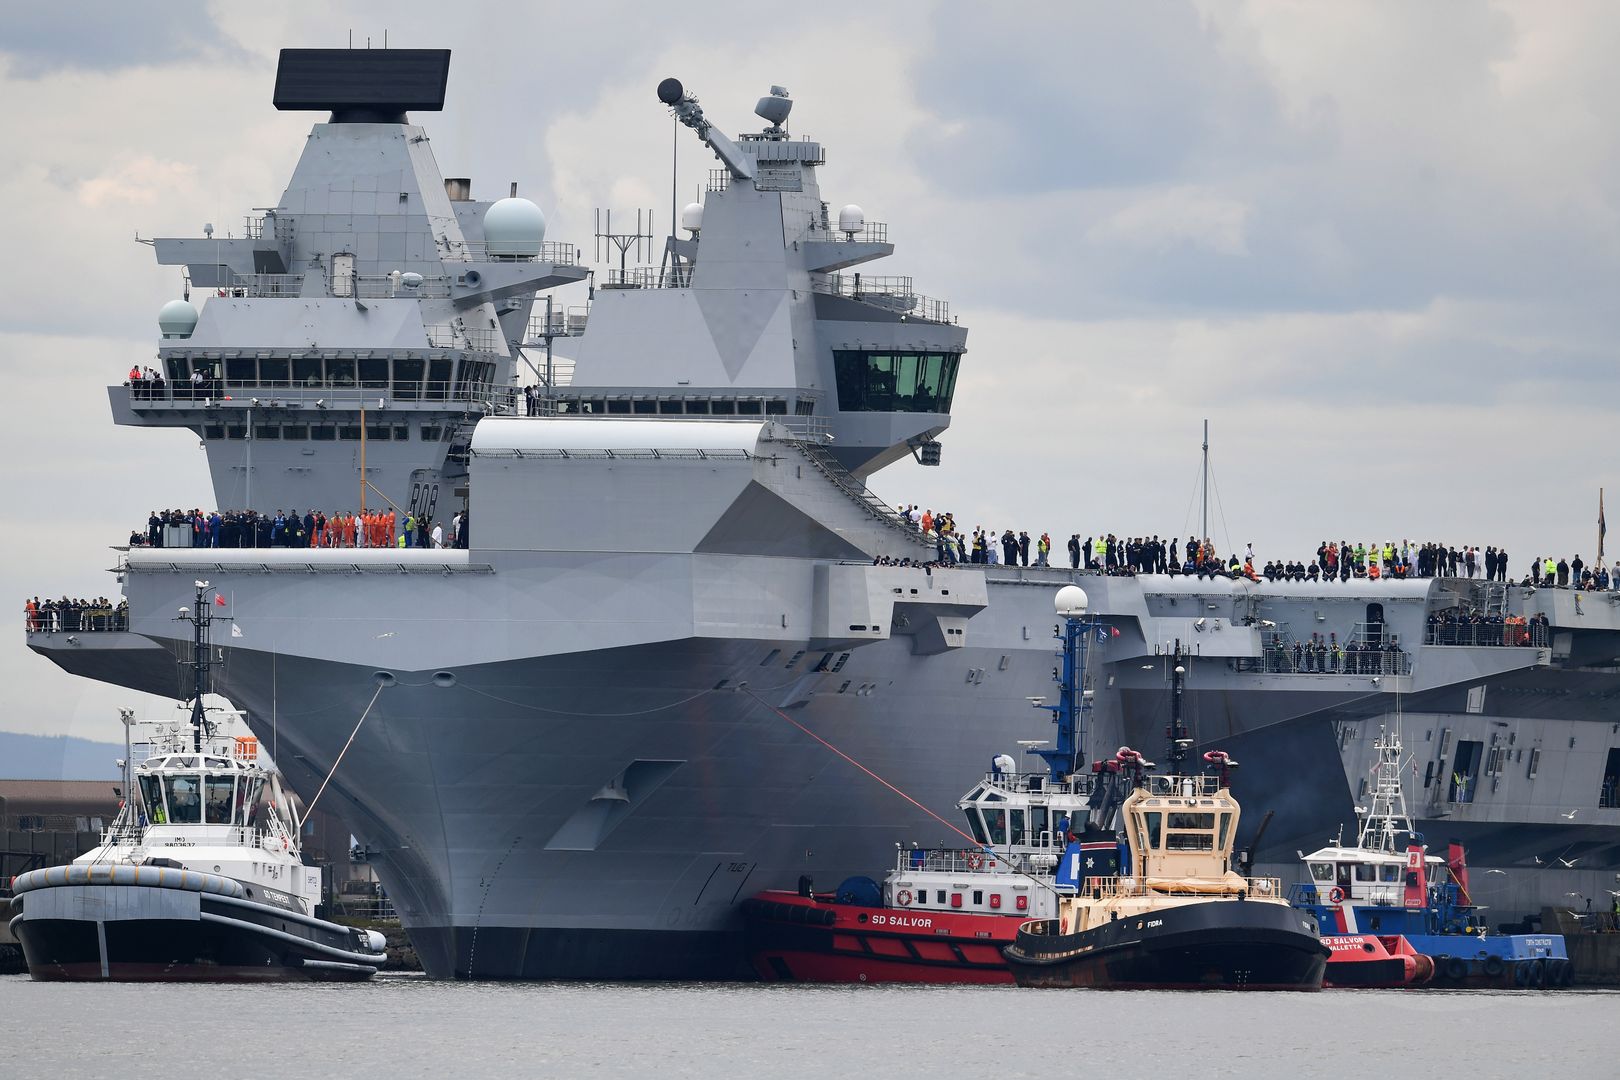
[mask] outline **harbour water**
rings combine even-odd
[[[204,1075],[240,1075],[268,1068],[311,1078],[510,1077],[757,1077],[791,1069],[794,1075],[997,1078],[1077,1076],[1098,1069],[1139,1075],[1192,1075],[1204,1080],[1445,1073],[1475,1080],[1542,1075],[1564,1080],[1614,1080],[1620,1059],[1619,993],[1603,991],[1521,992],[1335,992],[1288,994],[1022,991],[1015,988],[826,987],[726,984],[644,985],[438,982],[410,976],[383,976],[368,984],[235,986],[35,983],[15,975],[0,978],[0,1047],[16,1075],[139,1080],[201,1069]]]

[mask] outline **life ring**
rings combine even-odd
[[[1483,967],[1484,973],[1489,977],[1494,979],[1500,977],[1505,969],[1505,964],[1501,957],[1493,955],[1486,958]]]
[[[907,889],[901,889],[896,893],[895,898],[897,904],[902,907],[911,905],[913,899],[913,895],[911,891]]]
[[[976,851],[968,851],[965,857],[965,861],[969,870],[978,870],[984,865],[984,856],[982,852]]]
[[[1345,893],[1341,887],[1335,886],[1328,891],[1328,902],[1333,905],[1339,905],[1345,900]]]

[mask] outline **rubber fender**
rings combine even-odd
[[[1435,963],[1432,958],[1424,954],[1411,954],[1414,962],[1414,972],[1411,982],[1420,985],[1431,981],[1435,974]]]
[[[1459,981],[1467,977],[1468,971],[1468,962],[1461,957],[1450,957],[1445,959],[1443,971],[1446,978],[1455,981]]]
[[[1493,979],[1499,978],[1504,972],[1506,965],[1501,957],[1493,955],[1486,958],[1483,967],[1484,973],[1488,976]]]
[[[1530,971],[1530,965],[1526,962],[1521,961],[1514,964],[1514,983],[1516,986],[1523,987],[1527,985]]]
[[[1546,965],[1543,960],[1538,959],[1531,962],[1529,966],[1529,973],[1527,985],[1533,988],[1541,988],[1545,985]]]

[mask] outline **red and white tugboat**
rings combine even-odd
[[[1058,902],[1053,875],[1063,853],[1084,830],[1087,815],[1111,815],[1115,808],[1097,806],[1098,774],[1076,773],[1091,693],[1083,688],[1087,641],[1096,626],[1084,620],[1087,598],[1079,587],[1070,585],[1057,593],[1056,611],[1064,620],[1055,633],[1064,643],[1059,703],[1051,707],[1058,730],[1055,749],[1032,743],[1025,749],[1046,759],[1045,771],[1019,773],[1011,755],[998,755],[991,770],[959,802],[975,846],[935,849],[899,848],[895,865],[880,883],[864,877],[848,879],[834,893],[814,892],[809,878],[801,879],[799,891],[765,890],[743,903],[751,964],[766,981],[953,983],[1012,983],[1002,952],[1026,919],[1056,917]],[[1114,865],[1118,847],[1112,837],[1081,846],[1097,867]]]

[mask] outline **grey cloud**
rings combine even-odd
[[[5,34],[0,40],[0,55],[6,58],[12,76],[33,79],[65,69],[107,71],[200,59],[240,58],[242,49],[221,33],[204,0],[167,0],[159,4],[144,5],[110,0],[71,0],[65,3],[18,3],[8,5]]]

